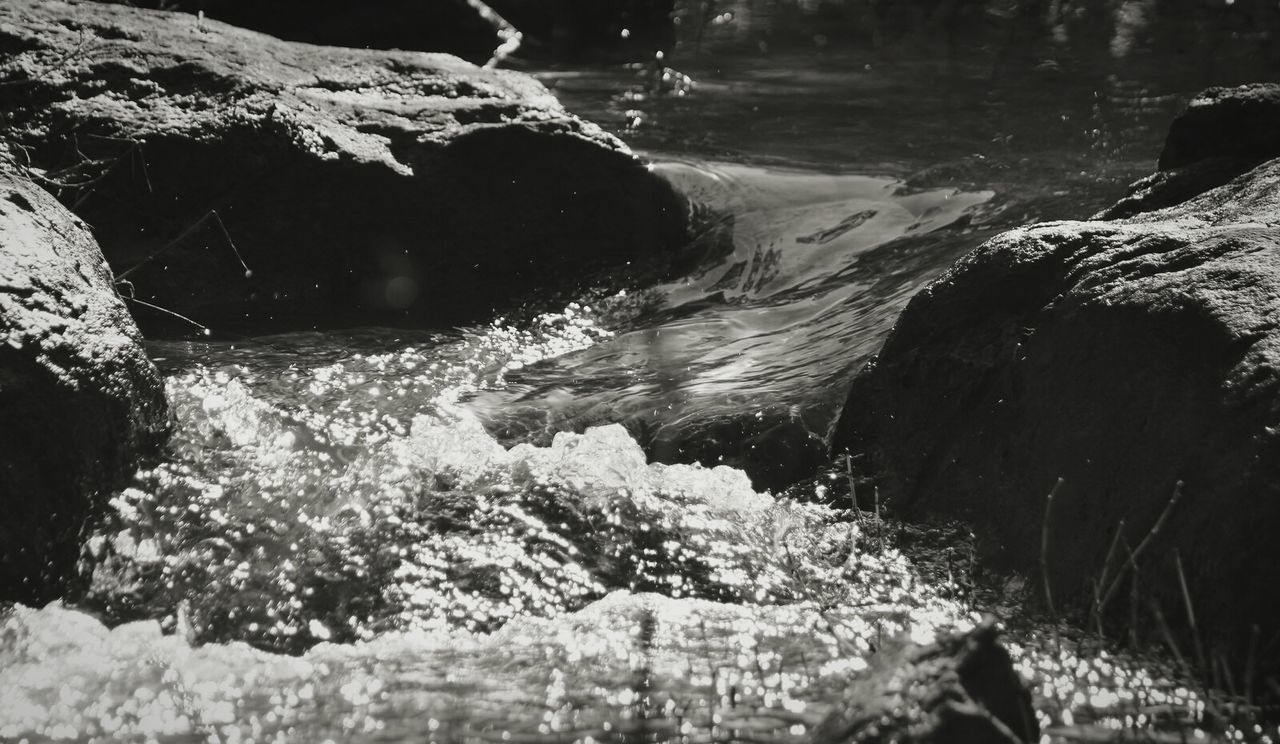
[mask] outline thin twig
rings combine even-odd
[[[1191,669],[1182,653],[1158,604],[1152,601],[1152,611],[1156,618],[1157,625],[1165,639],[1167,646],[1173,655],[1176,661],[1186,674],[1190,675]]]
[[[136,143],[123,154],[108,165],[99,176],[84,186],[79,187],[83,191],[72,205],[71,209],[74,213],[89,197],[95,193],[97,185],[101,183],[120,163],[124,161],[126,156],[130,156],[130,162],[132,162],[131,155],[137,146]]]
[[[1257,624],[1251,625],[1251,635],[1248,653],[1246,660],[1244,685],[1245,691],[1245,699],[1249,701],[1253,701],[1253,682],[1255,674],[1256,655],[1258,643],[1260,636],[1260,628]]]
[[[846,474],[850,492],[850,499],[855,518],[860,527],[863,527],[862,513],[857,501],[855,479],[852,470],[852,455],[846,454],[845,459]]]
[[[70,189],[76,191],[76,200],[69,206],[74,212],[95,192],[97,187],[126,159],[132,164],[135,156],[140,157],[143,164],[144,177],[150,192],[151,186],[149,175],[146,169],[145,157],[141,156],[141,142],[137,140],[85,134],[85,138],[115,143],[127,143],[129,147],[112,158],[90,158],[80,146],[80,135],[76,133],[72,135],[71,148],[78,162],[54,172],[39,173],[30,164],[30,154],[26,152],[28,175],[35,181],[48,188],[56,190],[61,199],[61,190]]]
[[[1206,658],[1194,610],[1179,551],[1175,549],[1174,556],[1176,569],[1183,601],[1199,664],[1202,669],[1206,669]]]
[[[129,302],[133,302],[177,318],[190,324],[202,330],[205,335],[211,335],[211,329],[187,317],[176,312],[142,300],[130,296],[118,295],[123,299]]]
[[[1133,574],[1130,584],[1130,601],[1129,632],[1130,647],[1134,649],[1139,648],[1138,626],[1138,617],[1140,602],[1140,567],[1133,559],[1133,553],[1126,540],[1124,545],[1131,564]]]
[[[1233,701],[1239,701],[1240,697],[1236,683],[1236,677],[1231,671],[1230,663],[1223,652],[1218,651],[1214,653],[1215,660],[1221,669],[1222,677],[1226,692],[1230,695]]]
[[[1107,575],[1109,571],[1109,567],[1114,557],[1125,527],[1125,522],[1122,518],[1118,523],[1116,530],[1103,563],[1100,575],[1094,585],[1094,591],[1093,614],[1097,632],[1099,636],[1103,635],[1102,617],[1104,608],[1101,603],[1101,588],[1106,585]]]
[[[1050,583],[1048,567],[1048,548],[1051,520],[1052,507],[1054,498],[1064,483],[1064,478],[1059,477],[1046,497],[1045,511],[1042,522],[1040,562],[1043,590],[1047,607],[1050,617],[1056,619]]]
[[[1170,500],[1148,533],[1133,552],[1128,565],[1136,565],[1136,560],[1144,551],[1162,528],[1172,510],[1181,497],[1183,486],[1183,481],[1179,480],[1176,484]],[[1127,567],[1127,565],[1120,570],[1103,596],[1100,607],[1104,609],[1117,589]]]
[[[154,193],[153,185],[149,175],[149,170],[144,152],[142,147],[137,147],[134,151],[137,158],[141,165],[141,169],[144,181],[147,187],[148,193]]]
[[[882,555],[885,549],[884,534],[884,525],[881,517],[880,500],[878,486],[873,488],[874,498],[875,517],[876,523],[879,549]]]
[[[220,229],[228,245],[232,250],[245,272],[245,278],[252,278],[252,273],[234,243],[228,231],[216,210],[211,210],[172,240],[168,242],[116,277],[116,281],[120,282],[152,261],[176,246],[205,224],[208,220],[213,219]]]

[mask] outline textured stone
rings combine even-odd
[[[56,191],[92,225],[108,259],[119,274],[180,237],[177,245],[129,276],[140,298],[212,324],[294,327],[345,321],[445,325],[488,315],[538,283],[561,284],[573,278],[665,254],[684,239],[682,202],[615,138],[567,113],[539,83],[521,73],[483,69],[448,55],[323,47],[284,41],[189,15],[100,4],[16,0],[0,5],[0,103],[7,114],[0,135],[21,147],[44,185]],[[229,243],[228,234],[253,274],[247,278]],[[228,235],[213,220],[199,221],[216,209]]]
[[[1171,623],[1185,625],[1186,614],[1175,555],[1179,557],[1199,627],[1218,649],[1241,651],[1251,642],[1253,624],[1261,627],[1264,642],[1280,629],[1280,572],[1275,536],[1280,529],[1280,161],[1273,161],[1185,204],[1119,221],[1049,223],[1011,231],[983,244],[912,300],[876,360],[858,375],[836,430],[835,448],[869,454],[885,496],[909,514],[962,516],[978,525],[991,554],[1016,571],[1038,572],[1047,494],[1060,476],[1064,482],[1053,502],[1046,559],[1050,587],[1062,604],[1091,605],[1095,581],[1119,574],[1123,543],[1106,563],[1118,529],[1133,550],[1150,534],[1181,480],[1182,496],[1139,559],[1144,613],[1152,599]]]
[[[1158,164],[1159,170],[1169,170],[1212,158],[1240,158],[1257,163],[1280,155],[1280,86],[1271,82],[1233,87],[1219,87],[1207,89],[1194,98],[1172,123]]]
[[[1126,217],[1142,212],[1173,206],[1224,184],[1261,163],[1280,155],[1280,84],[1263,83],[1230,88],[1209,88],[1194,98],[1172,123],[1158,165],[1158,171],[1132,185],[1127,196],[1097,216],[1104,219]]]
[[[0,599],[40,601],[56,596],[75,565],[81,527],[113,485],[133,471],[139,458],[156,449],[167,431],[167,409],[158,372],[143,351],[136,326],[112,286],[112,275],[87,228],[49,195],[20,176],[9,163],[0,165],[0,511]]]

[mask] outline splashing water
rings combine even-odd
[[[733,468],[651,464],[635,441],[617,424],[557,435],[548,447],[499,445],[457,399],[464,393],[496,384],[515,366],[610,337],[591,312],[579,306],[519,328],[501,324],[444,337],[403,336],[391,352],[389,333],[350,333],[344,351],[318,361],[301,338],[251,346],[201,345],[202,362],[170,373],[169,384],[180,422],[170,457],[112,500],[113,513],[89,541],[92,588],[83,604],[117,627],[58,603],[42,609],[13,608],[0,623],[0,737],[183,741],[596,740],[642,736],[658,741],[753,737],[799,741],[867,674],[873,656],[908,641],[929,642],[940,630],[971,627],[978,619],[954,581],[926,575],[893,546],[881,547],[848,512],[755,491],[744,473]],[[1158,710],[1195,710],[1197,695],[1130,661],[1065,668],[1062,655],[1033,641],[1012,646],[1021,671],[1035,683],[1044,725],[1068,734],[1079,721],[1143,731],[1159,723]]]
[[[361,347],[389,343],[384,334],[351,335],[346,352],[318,362],[300,340],[248,347],[202,344],[202,361],[171,373],[167,383],[180,423],[168,458],[112,500],[113,513],[87,542],[92,583],[85,605],[120,625],[112,630],[86,614],[56,605],[40,610],[17,608],[5,617],[0,643],[0,736],[132,736],[408,738],[505,731],[607,733],[634,726],[760,729],[797,737],[836,699],[828,688],[864,668],[872,648],[899,636],[928,640],[942,627],[967,627],[977,619],[941,586],[923,583],[897,551],[869,552],[858,529],[830,508],[755,492],[745,474],[732,468],[648,463],[638,444],[617,424],[557,436],[549,447],[501,447],[457,400],[461,394],[497,384],[509,369],[610,336],[581,305],[517,328],[500,323],[451,337],[403,338],[399,350],[368,354]],[[161,358],[181,350],[161,345]]]
[[[849,527],[820,505],[793,503],[755,492],[744,473],[725,467],[649,464],[636,442],[618,425],[594,428],[581,435],[559,433],[549,447],[501,447],[456,400],[462,392],[495,385],[510,368],[608,336],[579,307],[518,330],[499,324],[433,349],[414,345],[393,353],[366,355],[262,378],[243,371],[233,379],[227,365],[203,366],[169,379],[182,426],[175,437],[174,460],[139,475],[138,483],[115,498],[116,518],[89,541],[94,557],[92,599],[108,613],[163,615],[172,626],[181,612],[199,640],[245,639],[272,649],[297,650],[319,640],[365,638],[386,630],[452,627],[488,631],[521,614],[552,615],[575,609],[615,588],[759,603],[795,599],[794,581],[831,591],[846,581],[841,567],[849,561]],[[388,400],[381,387],[405,393]],[[425,411],[404,423],[414,405]]]

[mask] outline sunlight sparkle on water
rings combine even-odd
[[[650,464],[635,441],[618,425],[561,435],[548,447],[501,448],[465,409],[469,392],[500,384],[507,371],[587,345],[607,335],[581,306],[518,328],[500,324],[430,343],[375,353],[356,351],[311,367],[285,353],[248,363],[198,363],[168,378],[180,424],[169,458],[112,499],[113,517],[91,537],[85,563],[93,580],[89,606],[110,616],[152,618],[109,630],[87,616],[55,607],[20,611],[6,620],[0,693],[20,702],[0,725],[0,735],[23,732],[129,735],[214,732],[221,738],[382,735],[427,713],[440,723],[438,734],[500,725],[472,703],[508,712],[511,701],[539,700],[535,719],[511,708],[507,730],[619,731],[665,715],[695,727],[761,725],[799,736],[795,719],[748,721],[733,710],[751,701],[817,721],[828,687],[862,667],[873,640],[972,623],[969,613],[919,582],[899,555],[870,556],[855,529],[826,508],[756,493],[743,473],[729,468]],[[223,642],[234,640],[305,655],[289,658]],[[101,705],[78,713],[59,700],[101,699]],[[151,706],[140,716],[131,690],[145,690]]]
[[[940,629],[970,627],[977,619],[951,588],[923,579],[901,551],[878,545],[831,508],[756,492],[744,474],[731,468],[652,464],[628,433],[617,425],[558,435],[549,447],[500,447],[465,407],[470,392],[501,384],[506,372],[605,338],[586,308],[573,307],[520,328],[501,325],[375,353],[359,350],[307,367],[301,355],[263,350],[256,364],[201,362],[167,380],[180,423],[169,458],[112,499],[112,517],[89,538],[84,562],[92,581],[88,607],[114,620],[146,618],[110,629],[77,609],[17,609],[0,622],[0,737],[135,738],[183,736],[220,741],[420,739],[424,720],[433,741],[491,740],[505,730],[603,740],[631,732],[693,742],[734,730],[784,741],[801,739],[868,669],[875,650],[903,638],[927,643]],[[1029,647],[1017,655],[1021,671],[1041,688],[1046,725],[1092,722],[1142,728],[1156,716],[1123,718],[1142,705],[1194,705],[1193,696],[1152,683],[1142,698],[1122,690],[1161,677],[1109,662],[1089,667]]]

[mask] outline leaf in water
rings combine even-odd
[[[878,211],[874,209],[867,209],[854,214],[844,219],[834,227],[807,235],[797,237],[796,242],[802,244],[825,244],[860,226],[876,216]]]

